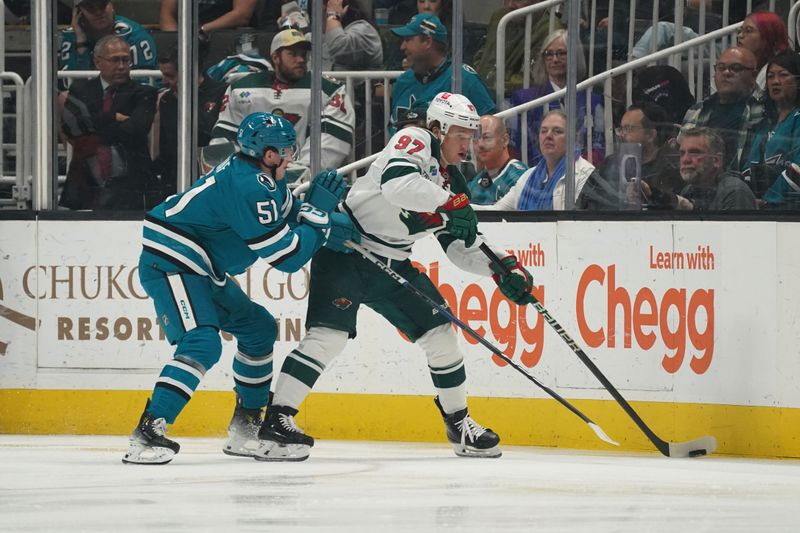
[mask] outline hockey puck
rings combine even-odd
[[[689,457],[697,457],[706,455],[707,453],[706,449],[695,449],[697,450],[692,450],[688,453]]]

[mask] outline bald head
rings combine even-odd
[[[757,69],[757,62],[755,56],[750,50],[740,47],[732,47],[723,51],[716,64],[714,78],[717,91],[721,103],[732,103],[743,99],[751,95],[756,85]]]
[[[480,168],[495,169],[504,163],[509,157],[508,148],[509,138],[504,121],[492,115],[484,115],[480,119],[479,137],[474,146],[477,163]]]

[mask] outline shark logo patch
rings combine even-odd
[[[257,176],[257,178],[260,184],[266,188],[269,192],[275,192],[277,188],[277,185],[275,181],[271,176],[267,174],[262,173]]]

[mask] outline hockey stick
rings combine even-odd
[[[588,368],[641,430],[663,455],[670,457],[693,457],[705,455],[714,451],[716,447],[716,439],[712,436],[702,437],[694,440],[680,443],[667,442],[660,438],[653,432],[625,399],[565,330],[550,314],[538,300],[531,294],[531,303],[539,313],[553,328],[578,357]],[[506,266],[489,247],[486,243],[482,243],[479,247],[484,254],[499,268],[506,273],[511,273]]]
[[[439,304],[400,275],[362,246],[351,241],[346,241],[344,244],[356,251],[363,257],[372,263],[400,284],[413,292],[439,313],[458,326],[483,345],[514,368],[581,419],[589,426],[600,439],[613,445],[620,446],[617,442],[610,438],[602,429],[567,400],[538,380],[474,330],[455,316],[445,307]]]

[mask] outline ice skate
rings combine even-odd
[[[222,450],[225,454],[233,456],[252,457],[261,444],[258,438],[258,433],[264,419],[262,409],[249,409],[242,407],[241,400],[237,395],[237,402],[232,419],[228,428],[228,438]]]
[[[166,438],[167,424],[163,417],[155,419],[147,410],[149,406],[149,400],[136,428],[130,438],[128,450],[122,459],[122,463],[133,464],[165,464],[171,461],[180,449],[180,445],[176,442]]]
[[[285,406],[271,405],[267,410],[267,417],[258,434],[261,446],[254,454],[254,459],[262,461],[302,461],[307,459],[314,444],[314,439],[304,433],[302,429],[295,422],[294,417],[297,413],[297,409]]]
[[[466,457],[484,457],[495,458],[500,457],[502,453],[498,445],[500,441],[499,436],[490,429],[482,427],[470,417],[466,408],[451,414],[445,414],[437,396],[434,400],[442,415],[445,424],[448,441],[452,444],[456,455]]]

